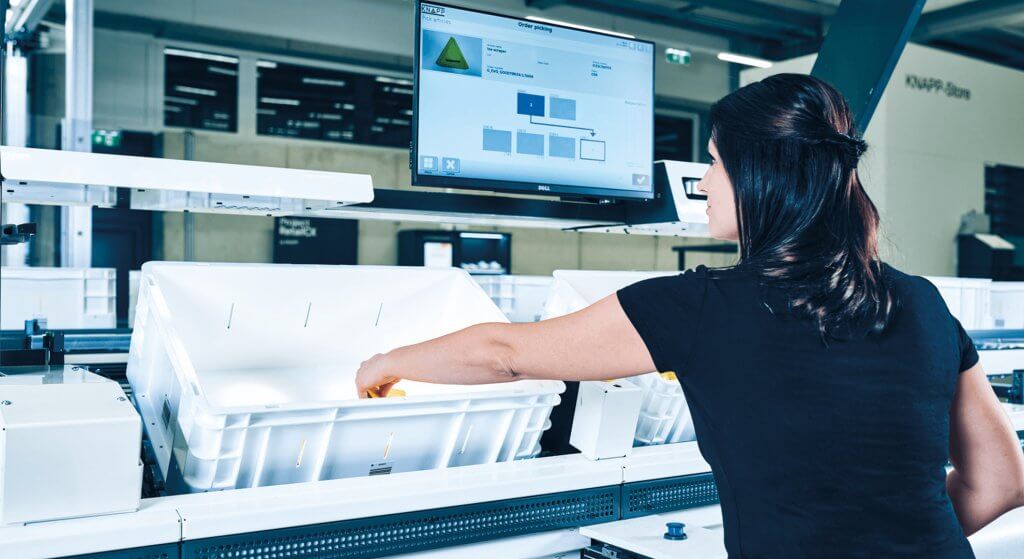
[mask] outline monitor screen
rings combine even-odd
[[[654,75],[654,45],[649,42],[420,1],[418,5],[413,144],[413,185],[541,193],[584,198],[652,198]]]

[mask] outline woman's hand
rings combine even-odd
[[[376,397],[385,397],[400,379],[388,363],[388,356],[384,354],[377,354],[361,364],[356,376],[357,391],[359,398],[366,398],[372,395]]]

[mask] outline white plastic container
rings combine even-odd
[[[27,319],[46,318],[48,327],[57,329],[112,328],[116,326],[115,287],[116,270],[112,269],[97,268],[1,267],[0,272],[0,328],[22,330]]]
[[[550,290],[553,279],[547,276],[493,275],[478,275],[473,277],[508,318],[512,322],[535,322],[539,320],[543,312],[544,304]]]
[[[990,287],[992,324],[993,328],[1001,328],[1024,329],[1024,282],[993,282]]]
[[[401,267],[151,263],[144,264],[127,371],[161,467],[171,487],[179,477],[186,492],[261,486],[514,460],[538,455],[539,439],[565,385],[556,381],[523,381],[499,385],[443,386],[402,381],[397,385],[407,396],[359,401],[353,380],[360,363],[374,354],[448,333],[476,323],[508,321],[464,270]]]
[[[936,286],[951,312],[961,323],[966,330],[986,329],[992,327],[990,307],[990,289],[993,282],[989,279],[977,278],[942,277],[924,277]]]
[[[673,374],[654,372],[630,378],[631,382],[643,389],[643,399],[634,441],[636,445],[654,445],[690,441],[696,438],[691,415],[681,387]],[[633,283],[651,278],[675,275],[679,272],[637,272],[558,270],[553,273],[553,281],[550,294],[544,306],[543,318],[553,318],[577,311]]]
[[[129,292],[128,315],[128,324],[130,325],[134,324],[135,311],[138,298],[139,285],[141,277],[141,270],[129,270]]]

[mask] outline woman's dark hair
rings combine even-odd
[[[733,185],[739,225],[740,264],[758,270],[763,282],[787,288],[790,310],[815,320],[824,339],[852,324],[866,324],[871,332],[879,333],[887,326],[896,300],[883,275],[878,250],[879,212],[864,190],[855,168],[867,146],[857,133],[849,107],[841,94],[826,82],[807,75],[779,74],[738,89],[713,105],[710,112],[711,133],[722,163]]]

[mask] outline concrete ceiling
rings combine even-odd
[[[681,28],[727,36],[737,45],[737,50],[774,59],[782,59],[816,51],[841,0],[524,0],[527,6],[544,9],[560,5],[570,5],[627,17],[672,24]],[[912,41],[1024,70],[1024,0],[928,0]]]

